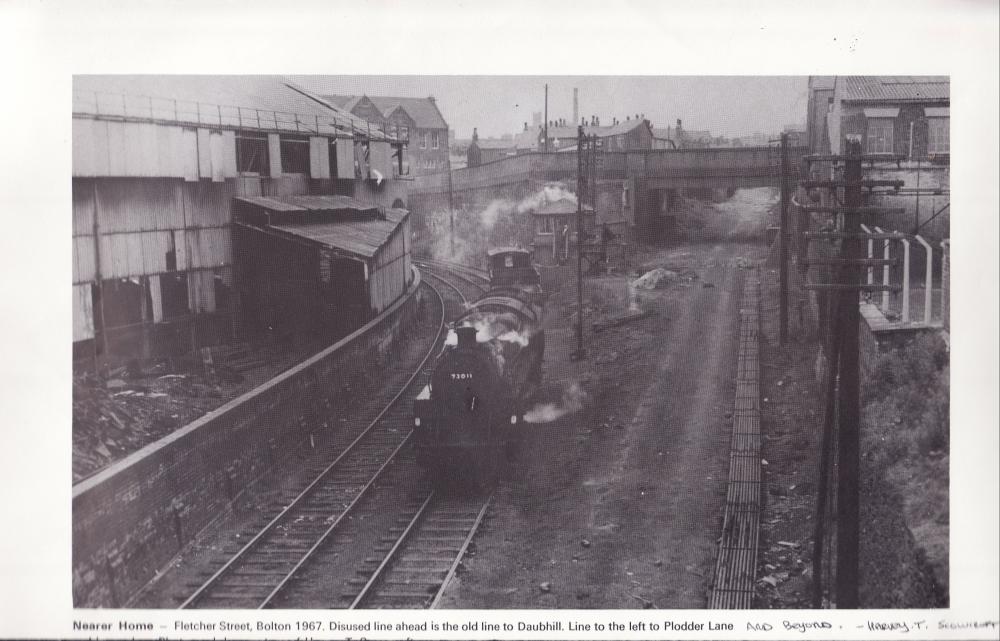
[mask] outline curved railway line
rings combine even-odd
[[[398,391],[387,393],[384,409],[324,467],[313,473],[313,480],[297,493],[282,497],[281,504],[261,512],[266,523],[226,560],[180,604],[181,608],[229,608],[310,607],[322,591],[327,601],[314,607],[433,607],[458,566],[490,503],[481,497],[443,496],[435,492],[412,458],[410,406],[403,400],[412,398],[426,381],[447,330],[447,321],[461,311],[468,299],[485,291],[487,278],[480,272],[439,263],[424,263],[427,287],[435,294],[440,321],[433,342],[417,367]],[[369,555],[355,565],[355,577],[348,579],[341,595],[329,596],[330,577],[323,573],[333,559],[358,556],[362,548]]]

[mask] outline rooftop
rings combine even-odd
[[[889,101],[934,102],[947,102],[950,98],[950,82],[948,76],[845,76],[837,79],[840,98],[845,101],[862,102],[866,101],[881,102]]]
[[[577,201],[566,198],[562,198],[537,208],[534,213],[537,215],[550,215],[571,214],[577,212]],[[588,205],[583,205],[583,211],[592,211],[592,208]]]
[[[363,203],[346,196],[286,196],[282,197],[244,197],[235,199],[265,211],[267,223],[256,217],[252,222],[287,235],[294,236],[356,257],[369,258],[374,256],[408,215],[408,211],[401,209],[387,209],[382,213],[377,206]]]
[[[584,125],[584,135],[590,136],[594,135],[600,138],[624,134],[629,132],[646,123],[646,121],[641,119],[630,119],[632,120],[621,121],[614,125],[601,126]],[[550,138],[571,139],[576,139],[578,131],[578,126],[557,126],[548,128],[548,134]]]

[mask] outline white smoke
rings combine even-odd
[[[504,198],[493,199],[484,209],[472,212],[455,210],[453,223],[451,215],[447,209],[433,211],[427,215],[426,222],[429,235],[428,248],[433,259],[481,266],[489,244],[515,244],[507,239],[512,229],[517,227],[516,223],[531,225],[531,221],[524,218],[526,213],[565,198],[576,204],[576,195],[559,182],[547,184],[535,193],[517,202]]]
[[[465,322],[462,326],[475,327],[477,343],[485,343],[495,339],[501,341],[515,343],[526,347],[532,333],[526,331],[521,333],[513,329],[517,324],[517,320],[510,314],[497,314]],[[457,345],[458,338],[455,329],[450,329],[446,337],[445,345]]]
[[[544,186],[542,190],[532,195],[525,198],[517,204],[516,210],[518,214],[537,209],[543,206],[557,201],[563,199],[569,200],[575,204],[577,202],[576,195],[572,192],[568,190],[560,183],[551,183]]]
[[[497,336],[497,340],[515,343],[523,347],[527,346],[529,342],[529,336],[512,330]]]
[[[564,390],[559,403],[549,403],[539,404],[529,410],[524,416],[524,421],[528,423],[544,423],[554,421],[568,414],[581,410],[587,397],[586,393],[578,383],[574,382]]]

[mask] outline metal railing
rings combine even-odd
[[[175,123],[226,128],[289,132],[346,137],[359,137],[402,144],[408,142],[397,131],[395,135],[378,126],[356,117],[340,116],[333,112],[323,116],[316,114],[309,115],[283,111],[236,106],[160,97],[95,91],[74,91],[72,109],[74,115],[85,115],[94,117]]]

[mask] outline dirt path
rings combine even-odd
[[[737,315],[743,270],[735,264],[745,247],[718,245],[676,250],[661,257],[692,270],[696,277],[650,294],[645,304],[658,312],[656,317],[593,336],[586,361],[572,364],[567,357],[576,342],[564,318],[547,330],[546,395],[553,398],[571,382],[581,382],[590,399],[583,411],[534,429],[498,494],[492,516],[463,572],[446,593],[445,608],[642,608],[704,608],[716,554],[728,465],[729,426],[734,392]]]

